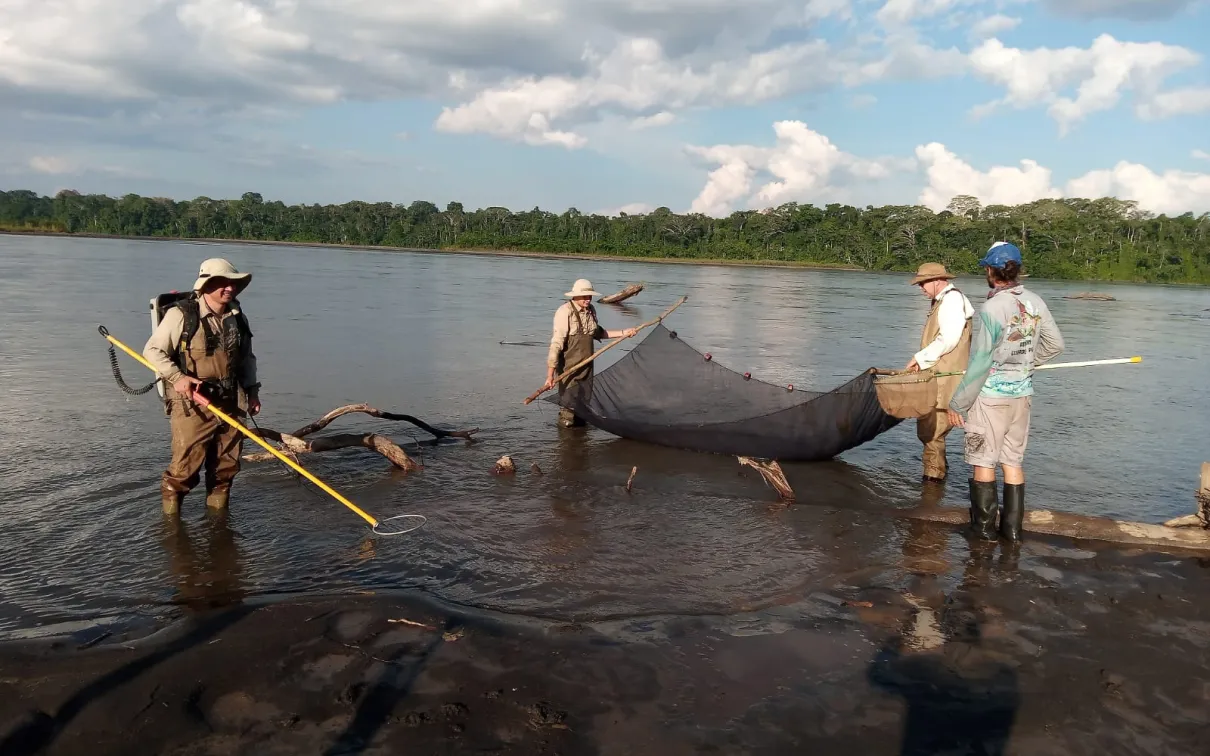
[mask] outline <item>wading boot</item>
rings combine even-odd
[[[214,510],[224,510],[228,508],[230,485],[226,486],[218,486],[208,492],[206,500],[207,507]]]
[[[179,512],[180,505],[184,495],[180,492],[162,487],[162,510],[165,515],[177,515]]]
[[[1024,484],[1015,485],[1006,483],[1003,488],[1003,504],[999,526],[999,533],[1001,537],[1010,542],[1020,542],[1024,512]]]
[[[971,531],[978,539],[992,541],[996,540],[997,488],[995,482],[977,482],[973,478],[969,480],[970,492],[970,513]]]

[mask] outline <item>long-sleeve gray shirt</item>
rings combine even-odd
[[[1020,397],[1033,395],[1032,378],[1034,368],[1057,357],[1065,348],[1063,337],[1046,304],[1041,298],[1021,285],[993,291],[979,312],[979,325],[972,340],[971,353],[965,375],[955,392],[949,406],[960,413],[968,411],[978,396],[999,397]]]

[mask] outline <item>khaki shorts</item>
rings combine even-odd
[[[1023,467],[1024,453],[1027,445],[1030,423],[1031,397],[1001,398],[979,396],[971,408],[965,423],[965,461],[973,466],[991,468],[1001,465],[1013,467]]]

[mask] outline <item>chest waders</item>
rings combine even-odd
[[[594,341],[602,330],[596,320],[595,313],[590,306],[583,312],[574,310],[574,305],[569,321],[569,332],[559,356],[556,373],[561,373],[567,366],[574,365],[592,356],[594,349]],[[587,398],[591,393],[594,363],[590,362],[582,368],[566,378],[559,385],[560,404],[566,404],[565,400],[580,397]],[[564,405],[559,414],[559,423],[565,427],[581,426],[585,423]],[[578,332],[572,333],[572,326],[578,321]]]

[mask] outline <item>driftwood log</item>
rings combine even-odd
[[[1167,521],[1165,525],[1169,527],[1197,527],[1210,529],[1210,462],[1202,464],[1199,489],[1196,498],[1198,507],[1196,513]]]
[[[362,447],[380,453],[396,467],[409,473],[422,469],[400,446],[387,437],[377,434],[339,434],[308,439],[306,437],[321,430],[338,418],[346,414],[359,413],[382,419],[407,422],[420,428],[434,437],[434,444],[445,438],[456,438],[472,441],[477,429],[457,431],[448,431],[435,428],[412,416],[386,412],[372,407],[367,404],[353,404],[336,408],[319,419],[291,433],[283,433],[269,428],[255,427],[251,430],[262,437],[277,443],[285,453],[296,455],[322,452],[345,448]],[[243,455],[243,461],[256,462],[274,459],[273,455],[265,453]]]
[[[738,460],[741,465],[752,467],[761,475],[765,482],[777,491],[780,499],[788,503],[795,501],[795,495],[778,462],[774,461],[760,460],[748,457],[740,456]]]
[[[644,284],[631,284],[622,290],[614,294],[606,296],[600,297],[597,301],[602,304],[614,304],[619,303],[636,295],[644,289]]]
[[[1063,299],[1076,300],[1107,301],[1116,301],[1116,298],[1108,294],[1093,292],[1083,292],[1077,294],[1064,296]]]
[[[1101,541],[1115,544],[1188,549],[1210,553],[1210,530],[1113,520],[1108,518],[1045,510],[1026,510],[1022,528],[1026,532],[1066,537],[1081,540]],[[921,507],[895,512],[900,517],[954,525],[968,525],[970,516],[968,509],[947,507]]]

